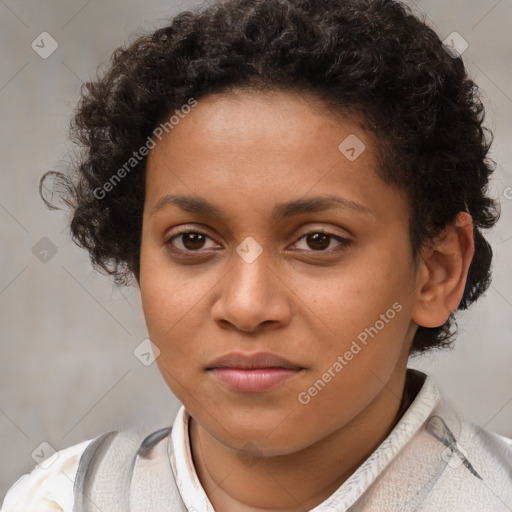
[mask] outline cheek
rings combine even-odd
[[[356,265],[341,269],[330,279],[325,281],[322,287],[315,286],[310,288],[310,293],[304,296],[304,301],[310,305],[318,314],[330,332],[332,337],[338,337],[345,340],[355,338],[360,333],[371,327],[377,322],[379,331],[384,331],[383,326],[388,330],[398,317],[397,311],[407,295],[409,279],[402,270],[393,269],[393,265],[387,265],[383,262],[369,261],[361,262]],[[393,308],[393,304],[400,303]]]
[[[168,330],[183,314],[187,307],[191,308],[188,303],[194,301],[194,285],[182,278],[182,274],[173,267],[166,255],[165,248],[156,247],[156,244],[144,243],[144,236],[141,248],[140,275],[140,290],[143,309],[148,329],[153,330],[157,333],[166,326]]]
[[[183,403],[189,403],[191,399],[189,391],[194,388],[197,371],[197,362],[200,358],[201,347],[196,340],[197,336],[196,331],[191,324],[191,318],[199,313],[193,308],[199,306],[189,282],[183,282],[177,279],[176,273],[165,272],[157,266],[152,266],[150,270],[144,273],[140,284],[141,298],[147,330],[150,338],[160,351],[156,362],[162,377],[175,396]]]
[[[175,279],[171,280],[158,278],[159,273],[155,272],[153,276],[141,282],[141,297],[145,320],[150,338],[159,347],[163,354],[171,352],[179,353],[184,340],[188,341],[187,345],[190,350],[193,339],[194,330],[190,327],[194,317],[199,313],[201,295],[192,287],[190,282],[182,283]]]
[[[203,340],[198,334],[208,317],[208,293],[215,284],[206,273],[198,274],[198,270],[192,266],[179,268],[172,265],[163,251],[146,249],[141,250],[140,295],[147,329],[150,338],[160,350],[160,357],[156,360],[160,367],[175,372],[190,370],[201,354]]]
[[[409,291],[412,276],[406,259],[388,252],[388,258],[383,250],[379,252],[369,252],[365,258],[361,257],[354,264],[340,270],[335,277],[322,288],[315,287],[308,301],[316,314],[322,321],[322,330],[326,335],[319,337],[322,349],[317,351],[316,377],[320,377],[341,358],[342,372],[335,373],[346,377],[333,379],[336,383],[331,387],[332,393],[336,387],[340,393],[348,393],[358,397],[357,390],[367,388],[370,382],[378,383],[378,378],[387,379],[393,370],[404,348],[404,341],[408,332],[412,296]]]

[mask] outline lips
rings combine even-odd
[[[259,368],[280,368],[296,370],[303,369],[303,368],[282,357],[274,354],[268,353],[245,354],[239,353],[231,353],[214,360],[207,368],[207,370],[218,368],[258,369]]]
[[[216,380],[232,391],[240,393],[260,393],[269,391],[283,384],[301,373],[304,368],[282,357],[269,353],[246,354],[232,353],[221,357],[212,362],[206,369]]]

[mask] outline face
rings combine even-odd
[[[404,372],[414,330],[411,315],[417,278],[409,240],[409,210],[406,198],[378,176],[377,140],[354,119],[334,117],[318,99],[294,93],[276,91],[269,93],[244,92],[210,96],[200,100],[150,152],[148,157],[139,285],[150,339],[161,350],[156,362],[167,384],[193,417],[215,439],[232,449],[254,444],[262,454],[289,454],[314,444],[357,418],[398,372]],[[232,357],[219,366],[218,359],[227,356],[263,355],[257,370]]]

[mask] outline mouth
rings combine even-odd
[[[299,374],[306,369],[276,354],[264,353],[251,354],[231,353],[212,362],[206,369],[211,375],[232,391],[247,393],[260,393],[273,389]]]

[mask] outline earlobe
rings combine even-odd
[[[444,324],[452,312],[456,310],[462,299],[469,269],[474,251],[473,222],[471,217],[468,213],[460,212],[454,223],[446,227],[434,241],[432,246],[424,250],[417,273],[418,277],[417,300],[413,312],[412,320],[418,325],[426,327],[438,327]]]

